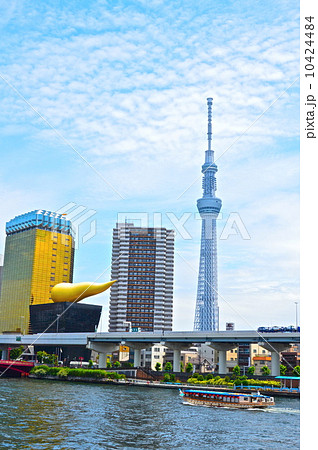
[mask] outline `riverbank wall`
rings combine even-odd
[[[120,380],[105,378],[61,377],[50,375],[42,376],[38,376],[34,374],[30,374],[28,378],[31,379],[57,381],[61,381],[85,383],[91,383],[104,385],[107,384],[121,386],[131,386],[166,389],[191,389],[211,391],[233,392],[240,393],[255,393],[257,390],[260,394],[270,396],[278,396],[292,398],[300,398],[300,392],[287,390],[271,389],[253,389],[234,387],[229,388],[217,386],[205,386],[191,385],[184,383],[165,383],[157,381],[133,379]]]

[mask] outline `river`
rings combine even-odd
[[[254,450],[270,449],[299,449],[299,399],[276,398],[276,406],[267,410],[243,410],[184,405],[176,390],[152,389],[143,387],[103,385],[41,380],[0,378],[0,449],[61,450],[85,449],[89,450],[112,449],[236,449]]]

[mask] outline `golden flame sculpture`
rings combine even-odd
[[[116,280],[105,283],[92,283],[88,282],[74,283],[60,283],[56,285],[52,288],[51,295],[52,300],[56,303],[61,302],[78,302],[84,298],[98,294],[106,290],[118,280]]]

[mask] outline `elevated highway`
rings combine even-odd
[[[152,332],[74,333],[47,333],[31,335],[20,335],[4,334],[0,335],[0,348],[3,352],[3,358],[7,357],[6,351],[10,347],[22,345],[27,346],[33,345],[40,346],[84,346],[99,353],[99,367],[106,367],[106,355],[118,349],[119,345],[126,345],[134,349],[134,366],[140,366],[140,353],[142,349],[159,343],[173,350],[174,356],[174,371],[179,371],[181,350],[185,350],[196,344],[206,344],[219,352],[219,373],[226,373],[226,351],[236,347],[241,343],[257,343],[271,352],[272,360],[272,375],[278,376],[280,362],[279,353],[291,344],[300,342],[300,332],[277,332],[261,333],[249,330],[240,331],[198,332],[186,331]]]

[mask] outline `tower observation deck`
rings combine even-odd
[[[216,188],[216,180],[215,175],[218,169],[214,161],[214,152],[212,148],[212,98],[207,98],[208,112],[208,150],[205,151],[205,161],[202,167],[203,181],[202,180],[203,197],[197,200],[197,205],[202,221],[200,257],[198,284],[194,326],[194,331],[218,331],[219,327],[218,301],[217,286],[217,244],[216,221],[222,205],[222,201],[215,196]]]

